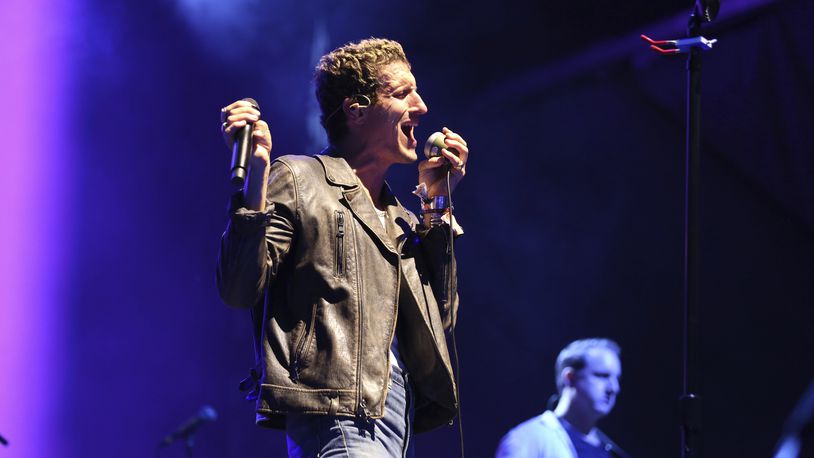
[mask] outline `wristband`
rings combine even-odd
[[[450,207],[449,204],[449,200],[447,196],[442,195],[436,196],[425,199],[422,199],[422,213],[444,213],[448,211]]]
[[[430,227],[438,227],[445,223],[442,217],[445,215],[449,215],[451,209],[448,197],[443,195],[441,196],[436,196],[422,201],[422,211],[425,221]]]
[[[413,192],[421,201],[421,211],[424,217],[425,223],[432,227],[439,226],[444,223],[442,216],[450,213],[451,209],[448,196],[442,195],[430,197],[425,183],[420,183]]]

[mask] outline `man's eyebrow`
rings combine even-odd
[[[391,87],[387,87],[387,94],[392,95],[406,90],[409,91],[413,91],[417,90],[417,86],[410,83],[401,84]]]
[[[389,87],[399,87],[407,85],[412,85],[413,83],[414,82],[407,78],[392,78],[385,81],[384,80],[384,84]]]

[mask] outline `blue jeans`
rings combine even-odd
[[[289,458],[341,457],[379,458],[386,457],[413,457],[412,438],[412,427],[414,411],[413,402],[413,395],[409,385],[409,377],[397,367],[391,367],[391,381],[385,403],[385,414],[382,419],[367,421],[359,418],[301,414],[287,414],[286,431]]]

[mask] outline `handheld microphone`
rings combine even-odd
[[[243,187],[247,171],[248,158],[250,153],[252,144],[251,139],[251,135],[253,128],[253,123],[249,123],[240,129],[235,133],[231,165],[231,183],[236,187]],[[259,109],[259,105],[253,98],[244,98],[243,100],[252,104],[255,108]]]
[[[201,425],[207,422],[215,421],[217,418],[217,413],[213,407],[206,405],[200,409],[197,416],[188,420],[181,425],[172,433],[164,437],[164,438],[159,445],[161,447],[168,445],[177,440],[181,439],[185,439],[192,435]]]
[[[427,158],[441,156],[441,149],[447,149],[455,155],[458,156],[460,155],[457,150],[446,145],[445,141],[446,137],[442,132],[434,132],[427,140],[424,147],[424,153]]]

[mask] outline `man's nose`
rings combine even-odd
[[[612,378],[611,378],[606,386],[606,391],[609,393],[617,394],[620,390],[620,385],[618,379]]]
[[[416,92],[413,96],[412,104],[412,112],[419,115],[423,115],[428,112],[428,108],[423,100],[420,95]]]

